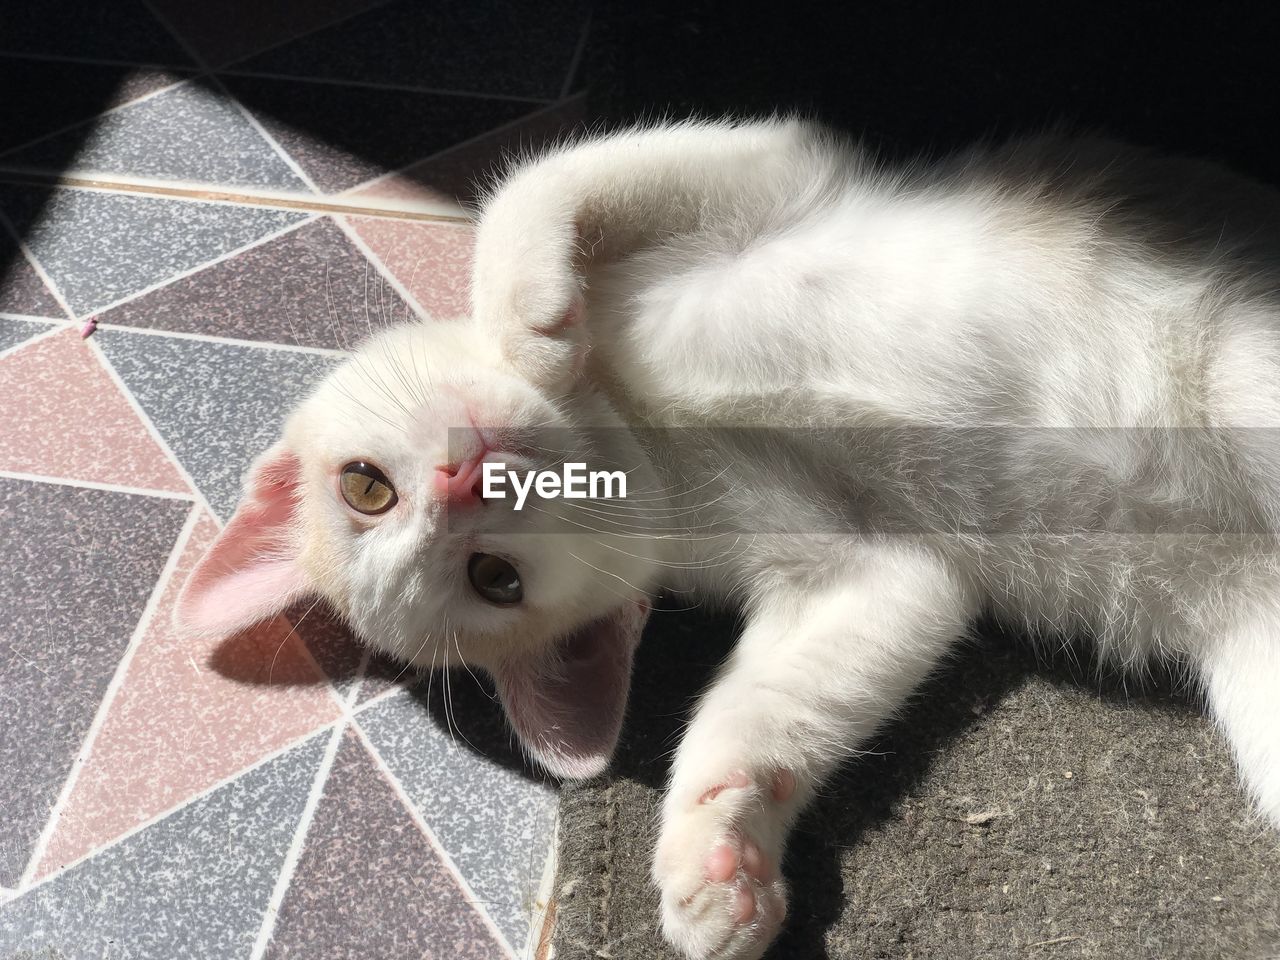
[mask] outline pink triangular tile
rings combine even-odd
[[[338,717],[341,711],[326,682],[287,619],[282,617],[226,641],[195,640],[177,635],[170,622],[171,609],[184,578],[218,532],[214,520],[203,511],[135,654],[56,826],[37,874],[44,877],[165,811],[173,808]]]
[[[425,311],[433,318],[442,319],[464,316],[469,310],[469,282],[474,239],[473,231],[469,226],[390,219],[351,217],[349,223],[361,238]]]
[[[176,492],[188,492],[188,486],[147,431],[141,420],[75,330],[69,329],[18,350],[0,361],[0,406],[5,412],[5,429],[0,435],[0,469],[60,478]]]

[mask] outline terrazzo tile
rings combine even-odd
[[[576,0],[531,4],[487,2],[449,3],[442,0],[398,0],[249,59],[238,67],[268,73],[393,84],[402,86],[553,99],[558,97],[567,77],[587,14],[586,3]]]
[[[274,884],[302,812],[326,744],[326,735],[321,735],[251,771],[0,908],[0,942],[16,950],[53,950],[66,960],[116,958],[226,958],[250,956]]]
[[[307,218],[307,214],[262,208],[186,201],[83,190],[59,189],[50,194],[30,188],[0,186],[0,206],[25,238],[33,254],[78,314],[84,315]]]
[[[290,191],[306,191],[306,186],[227,96],[204,82],[192,80],[89,121],[85,124],[0,157],[6,167],[59,172],[82,176],[105,174]]]
[[[439,319],[464,316],[469,312],[470,271],[474,242],[474,232],[470,226],[416,221],[348,216],[347,221],[388,270],[414,298],[428,316]]]
[[[0,778],[0,884],[14,886],[43,827],[191,506],[184,502],[0,478],[0,607],[6,614],[5,634],[0,644],[0,758],[6,774]]]
[[[188,0],[152,0],[169,25],[195,49],[208,64],[218,66],[342,20],[354,14],[386,2],[386,0],[276,0],[265,4],[257,0],[222,0],[218,3],[193,3]]]
[[[6,3],[0,6],[0,50],[20,53],[98,59],[139,64],[186,65],[191,62],[176,40],[150,12],[143,0],[113,0],[108,4],[85,3],[81,0],[42,0],[38,3]]]
[[[148,628],[132,658],[36,872],[41,878],[317,729],[337,719],[341,711],[291,623],[283,616],[228,640],[210,640],[179,635],[169,619],[182,583],[218,533],[216,522],[203,510]]]
[[[425,677],[428,672],[416,667],[409,667],[385,655],[378,653],[371,653],[357,698],[357,704],[363,704],[391,690],[409,688]]]
[[[70,328],[0,358],[0,409],[5,409],[5,427],[0,433],[0,470],[188,494],[186,483],[75,329]]]
[[[254,457],[276,439],[287,412],[340,360],[335,356],[232,345],[113,330],[100,330],[94,338],[208,501],[218,518],[228,520],[238,499],[242,476]]]
[[[524,765],[497,703],[464,671],[456,671],[450,681],[451,705],[447,719],[442,702],[443,678],[437,675],[431,685],[437,701],[428,708],[425,680],[411,693],[394,695],[360,713],[359,723],[508,940],[523,945],[551,842],[555,808],[555,791]]]
[[[229,88],[324,192],[340,192],[507,123],[533,110],[530,104],[475,97],[443,96],[429,93],[341,86],[331,84],[233,76],[224,78]]]
[[[345,698],[350,693],[358,678],[360,666],[364,658],[365,648],[354,636],[341,619],[325,602],[308,598],[303,600],[285,612],[284,618],[293,624],[294,633],[301,638],[320,669],[340,695]]]
[[[586,121],[585,97],[578,96],[561,104],[543,109],[390,175],[353,190],[349,196],[390,202],[397,208],[435,209],[442,203],[471,205],[476,202],[482,189],[502,170],[510,157],[527,155],[583,129]]]
[[[7,95],[0,100],[0,151],[5,151],[98,115],[106,110],[177,82],[190,72],[172,68],[159,69],[117,65],[35,60],[25,57],[13,57],[0,54],[0,87]],[[32,109],[32,103],[39,103],[39,109]]]
[[[343,350],[365,338],[371,330],[410,318],[411,310],[330,218],[322,218],[98,315],[100,322]]]
[[[0,354],[32,338],[52,330],[54,325],[33,321],[19,320],[0,317]]]
[[[398,958],[429,960],[496,960],[508,957],[437,853],[405,809],[356,734],[348,730],[338,752],[277,919],[266,955],[270,960]]]
[[[65,319],[65,314],[31,264],[5,231],[0,226],[0,312],[32,316]]]

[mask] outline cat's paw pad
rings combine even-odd
[[[795,791],[795,777],[787,770],[759,778],[736,770],[697,794],[695,799],[668,804],[655,861],[654,876],[662,894],[662,925],[667,939],[693,960],[750,960],[761,955],[776,936],[786,912],[786,889],[778,868],[786,819],[782,807]]]

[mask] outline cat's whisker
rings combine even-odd
[[[322,598],[317,597],[298,620],[293,624],[291,629],[281,641],[274,652],[273,656],[268,669],[267,680],[268,685],[272,683],[274,667],[281,651],[291,638],[296,635],[298,630],[301,625],[315,608]]]

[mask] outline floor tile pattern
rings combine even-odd
[[[0,939],[29,950],[51,947],[68,960],[116,956],[219,958],[250,955],[276,877],[296,829],[324,750],[324,734],[216,789],[171,816],[133,834],[109,850],[54,877],[27,895],[0,906]]]
[[[406,321],[412,312],[381,273],[376,270],[330,217],[312,221],[233,258],[224,260],[98,315],[101,323],[340,350],[351,347],[385,325]],[[423,254],[430,287],[451,289],[458,281],[453,246],[438,243]]]
[[[397,0],[258,55],[238,66],[244,69],[275,74],[360,81],[421,89],[434,89],[517,96],[549,101],[559,97],[579,42],[585,18],[585,3],[578,0],[533,4],[481,2],[448,4],[439,0]]]
[[[0,312],[37,317],[65,318],[64,312],[31,264],[17,246],[0,230]]]
[[[509,939],[517,942],[529,925],[532,901],[516,902],[502,894],[509,889],[536,891],[548,855],[554,811],[554,792],[546,785],[530,778],[497,705],[466,670],[459,670],[451,676],[449,717],[444,714],[443,685],[437,677],[432,703],[422,683],[410,693],[396,695],[370,707],[362,716],[362,727],[418,808],[433,810],[432,827],[479,898],[488,903],[490,914]]]
[[[0,209],[24,236],[31,251],[78,315],[85,315],[305,219],[301,212],[86,190],[56,189],[52,194],[32,188],[0,187]]]
[[[5,777],[0,778],[0,807],[5,813],[0,848],[0,885],[16,886],[34,846],[189,511],[190,503],[0,478],[0,570],[5,570],[0,596],[7,623],[0,652],[0,757],[4,758]]]
[[[17,349],[0,360],[0,408],[5,409],[6,425],[0,437],[0,469],[131,487],[185,493],[186,484],[87,345],[72,328]]]
[[[53,325],[41,322],[7,318],[0,316],[0,353],[11,349],[40,334],[48,332],[54,329]]]
[[[304,183],[226,94],[210,83],[192,80],[174,86],[27,147],[5,155],[0,161],[7,167],[62,171],[74,176],[120,174],[149,179],[180,180],[219,185],[306,191]]]
[[[478,914],[466,908],[466,896],[432,844],[412,820],[356,733],[347,731],[328,778],[288,894],[281,907],[268,957],[277,960],[308,958],[315,960],[362,960],[372,956],[419,957],[425,960],[499,960],[507,955]]]
[[[0,153],[91,119],[102,112],[163,88],[191,75],[189,71],[171,67],[142,67],[122,64],[32,60],[28,57],[0,54],[0,84],[6,95],[0,101]],[[64,159],[71,160],[75,154],[73,142],[67,146],[72,149]],[[16,5],[6,4],[1,17]],[[38,110],[31,109],[32,101],[41,104]],[[0,154],[0,167],[7,162]],[[4,37],[4,28],[0,25],[0,38]]]
[[[94,339],[190,474],[220,520],[228,520],[239,497],[242,479],[252,460],[276,439],[287,412],[340,358],[292,351],[269,350],[199,340],[179,339],[104,329]]]
[[[227,85],[324,193],[340,192],[482,134],[534,111],[536,104],[495,99],[441,95],[432,92],[348,86],[283,79],[233,76],[226,78]]]
[[[183,578],[235,508],[245,467],[274,438],[287,411],[354,344],[386,324],[467,310],[471,228],[449,221],[507,148],[560,135],[580,117],[580,100],[563,99],[585,30],[585,7],[570,1],[537,18],[518,5],[362,0],[190,3],[179,0],[51,0],[0,8],[0,186],[0,585],[0,958],[438,958],[525,960],[550,844],[554,788],[523,764],[489,692],[464,673],[450,678],[451,710],[442,708],[443,683],[364,650],[331,611],[308,600],[235,638],[206,642],[175,633],[170,615]],[[37,178],[70,173],[96,183],[50,188]],[[351,216],[319,208],[322,199],[361,207]]]

